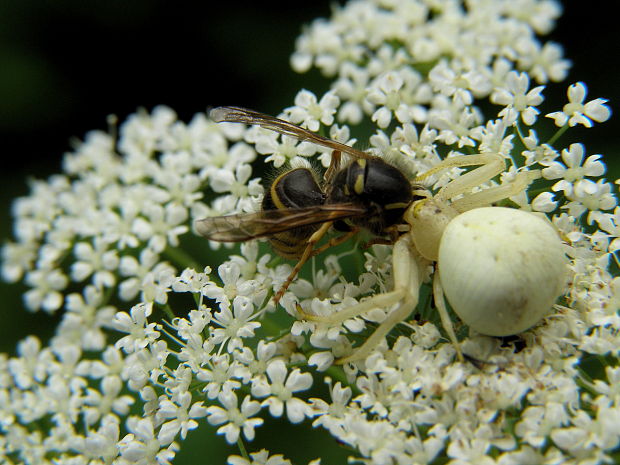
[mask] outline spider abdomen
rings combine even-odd
[[[517,334],[530,328],[551,312],[554,303],[563,292],[566,281],[567,259],[558,233],[549,221],[526,211],[497,207],[476,208],[459,215],[448,224],[441,239],[438,263],[443,290],[454,311],[469,326],[480,333],[493,336],[503,336]]]

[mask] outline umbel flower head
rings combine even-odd
[[[391,265],[392,246],[376,244],[365,251],[350,241],[336,253],[330,248],[290,285],[276,308],[272,298],[289,276],[292,265],[255,240],[236,246],[198,239],[191,229],[194,219],[259,211],[265,185],[254,173],[256,165],[329,167],[332,153],[324,148],[261,128],[212,121],[202,112],[187,123],[178,120],[172,108],[159,107],[132,115],[120,125],[118,137],[95,131],[64,158],[63,173],[32,184],[30,195],[14,202],[14,240],[3,247],[3,278],[27,284],[24,301],[28,310],[62,314],[53,339],[43,342],[33,335],[20,342],[16,357],[0,356],[0,458],[7,463],[66,464],[170,464],[190,431],[208,423],[242,454],[229,457],[229,464],[288,464],[290,460],[257,446],[248,453],[244,442],[256,440],[267,415],[289,423],[309,422],[348,447],[353,461],[376,464],[449,463],[454,464],[603,463],[616,461],[620,445],[620,338],[618,258],[620,223],[616,183],[605,180],[605,159],[577,141],[565,142],[565,131],[576,125],[593,128],[611,117],[605,99],[588,100],[585,83],[570,84],[565,101],[543,111],[546,85],[565,79],[569,64],[559,45],[543,41],[561,10],[555,1],[357,0],[335,10],[331,19],[316,20],[299,38],[291,65],[301,73],[316,65],[331,81],[331,89],[320,97],[305,89],[279,117],[348,145],[358,141],[375,155],[390,161],[413,179],[447,159],[494,153],[507,167],[474,190],[479,193],[518,179],[533,180],[503,204],[549,219],[569,260],[562,295],[544,319],[513,344],[480,334],[453,318],[461,348],[475,363],[459,360],[429,299],[421,298],[416,310],[361,358],[340,368],[334,361],[365,340],[393,308],[376,308],[335,325],[309,321],[303,315],[329,315],[390,291],[396,280]],[[457,166],[433,176],[429,188],[435,192],[472,170]],[[422,296],[429,294],[430,281],[422,285]],[[309,391],[326,382],[329,389]],[[420,272],[434,274],[431,265]]]

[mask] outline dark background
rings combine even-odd
[[[209,1],[172,3],[163,0],[53,1],[5,0],[0,3],[0,169],[0,240],[10,237],[10,199],[28,194],[27,177],[43,179],[60,171],[62,154],[71,149],[70,140],[94,129],[106,129],[106,115],[115,114],[121,120],[141,106],[151,110],[156,104],[168,104],[185,122],[208,106],[237,104],[273,114],[292,104],[295,93],[305,86],[320,95],[327,85],[316,71],[299,76],[290,70],[289,59],[302,26],[319,17],[329,16],[331,2],[323,0],[304,2]],[[566,2],[565,11],[550,39],[562,44],[573,66],[566,82],[549,85],[545,93],[547,100],[557,98],[556,110],[566,101],[566,86],[577,81],[585,81],[589,88],[588,98],[609,98],[612,109],[618,105],[618,51],[617,16],[608,1],[596,0],[587,2]],[[22,310],[20,286],[0,284],[0,350],[13,353],[15,342],[29,334],[46,334],[41,326],[51,322],[44,313],[33,315]],[[287,427],[293,436],[283,441],[278,430],[264,427],[253,445],[283,452],[301,464],[324,453],[331,442],[318,443],[320,435],[309,428]],[[573,129],[556,146],[562,149],[572,141],[585,141],[587,154],[603,153],[610,167],[609,180],[620,177],[617,165],[619,124],[614,120],[589,130]],[[204,443],[214,432],[201,425],[202,435],[191,435],[189,441],[196,443],[197,449],[182,449],[184,458],[217,464],[224,463],[224,456],[205,452],[211,448]],[[342,464],[345,452],[332,457]],[[311,449],[300,444],[314,444]]]

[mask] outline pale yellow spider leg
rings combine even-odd
[[[342,364],[366,358],[371,352],[382,340],[394,326],[403,321],[415,310],[418,300],[418,292],[412,293],[405,292],[404,298],[400,303],[398,307],[388,314],[387,318],[381,323],[373,333],[360,347],[356,348],[352,354],[346,357],[343,357],[336,360],[336,364]]]
[[[444,201],[465,193],[500,174],[506,169],[505,159],[501,155],[497,154],[486,153],[475,155],[454,157],[444,160],[430,170],[436,172],[448,168],[481,165],[451,181],[438,191],[434,198],[438,201]],[[421,175],[425,176],[428,172]]]
[[[422,280],[422,270],[427,263],[415,252],[409,234],[404,234],[394,245],[392,258],[393,264],[394,288],[393,293],[399,293],[401,297],[399,305],[388,314],[386,318],[366,341],[350,355],[337,360],[336,363],[341,364],[366,358],[395,325],[403,321],[414,311],[417,306],[419,297],[419,290]],[[378,295],[368,300],[379,303],[382,295]]]
[[[399,289],[385,293],[376,295],[364,301],[350,307],[340,310],[329,315],[318,315],[306,313],[299,306],[298,311],[304,320],[315,322],[328,325],[335,325],[368,312],[376,308],[383,308],[391,306],[404,298],[405,290]]]
[[[420,266],[418,256],[414,255],[409,235],[404,235],[396,241],[393,251],[393,261],[394,291],[373,296],[367,300],[328,316],[321,316],[301,314],[307,320],[327,324],[336,324],[365,313],[375,308],[387,308],[398,303],[396,308],[390,312],[386,318],[363,344],[347,357],[337,360],[340,364],[365,358],[380,342],[385,335],[398,323],[406,319],[413,311],[417,305],[421,281],[420,276]]]
[[[495,202],[514,196],[525,190],[532,181],[541,177],[541,170],[523,171],[518,173],[513,180],[502,185],[483,190],[475,193],[471,193],[472,189],[490,180],[505,171],[506,165],[504,157],[499,154],[489,153],[483,153],[475,155],[452,157],[444,160],[428,171],[420,175],[417,179],[423,179],[428,176],[448,168],[480,165],[480,166],[452,181],[438,191],[434,197],[435,201],[444,202],[460,194],[466,194],[463,198],[452,201],[451,206],[461,213],[471,209],[490,205]]]
[[[490,205],[501,200],[517,195],[523,191],[535,180],[541,177],[541,170],[532,170],[519,172],[512,181],[473,193],[469,193],[458,199],[451,202],[451,206],[460,212],[462,212],[476,208]]]
[[[457,338],[446,305],[440,278],[438,271],[436,269],[433,279],[433,290],[435,306],[437,307],[443,327],[447,333],[456,351],[458,360],[463,362],[464,358]]]
[[[418,175],[417,179],[423,179],[449,168],[482,165],[486,165],[492,162],[496,165],[505,165],[504,157],[497,153],[478,153],[480,154],[466,155],[459,155],[444,159],[436,165],[425,172]]]

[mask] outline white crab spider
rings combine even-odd
[[[377,308],[393,308],[371,336],[349,356],[339,359],[338,364],[363,359],[372,351],[395,325],[405,320],[415,309],[418,303],[420,286],[428,277],[429,264],[437,263],[433,279],[434,298],[442,323],[456,350],[459,359],[464,360],[444,301],[444,293],[457,315],[474,330],[485,335],[502,336],[517,334],[530,328],[547,315],[564,289],[567,261],[559,235],[551,223],[545,218],[523,210],[489,206],[495,202],[514,196],[525,190],[532,181],[541,176],[539,171],[519,172],[511,182],[472,193],[474,188],[490,180],[505,170],[504,157],[498,154],[483,153],[478,155],[458,156],[446,159],[419,177],[417,181],[452,167],[479,166],[447,184],[433,196],[428,190],[414,183],[414,196],[423,198],[413,202],[405,212],[404,219],[410,229],[397,239],[393,248],[393,265],[394,287],[392,291],[376,295],[355,305],[326,316],[301,313],[304,319],[322,324],[334,325]]]

